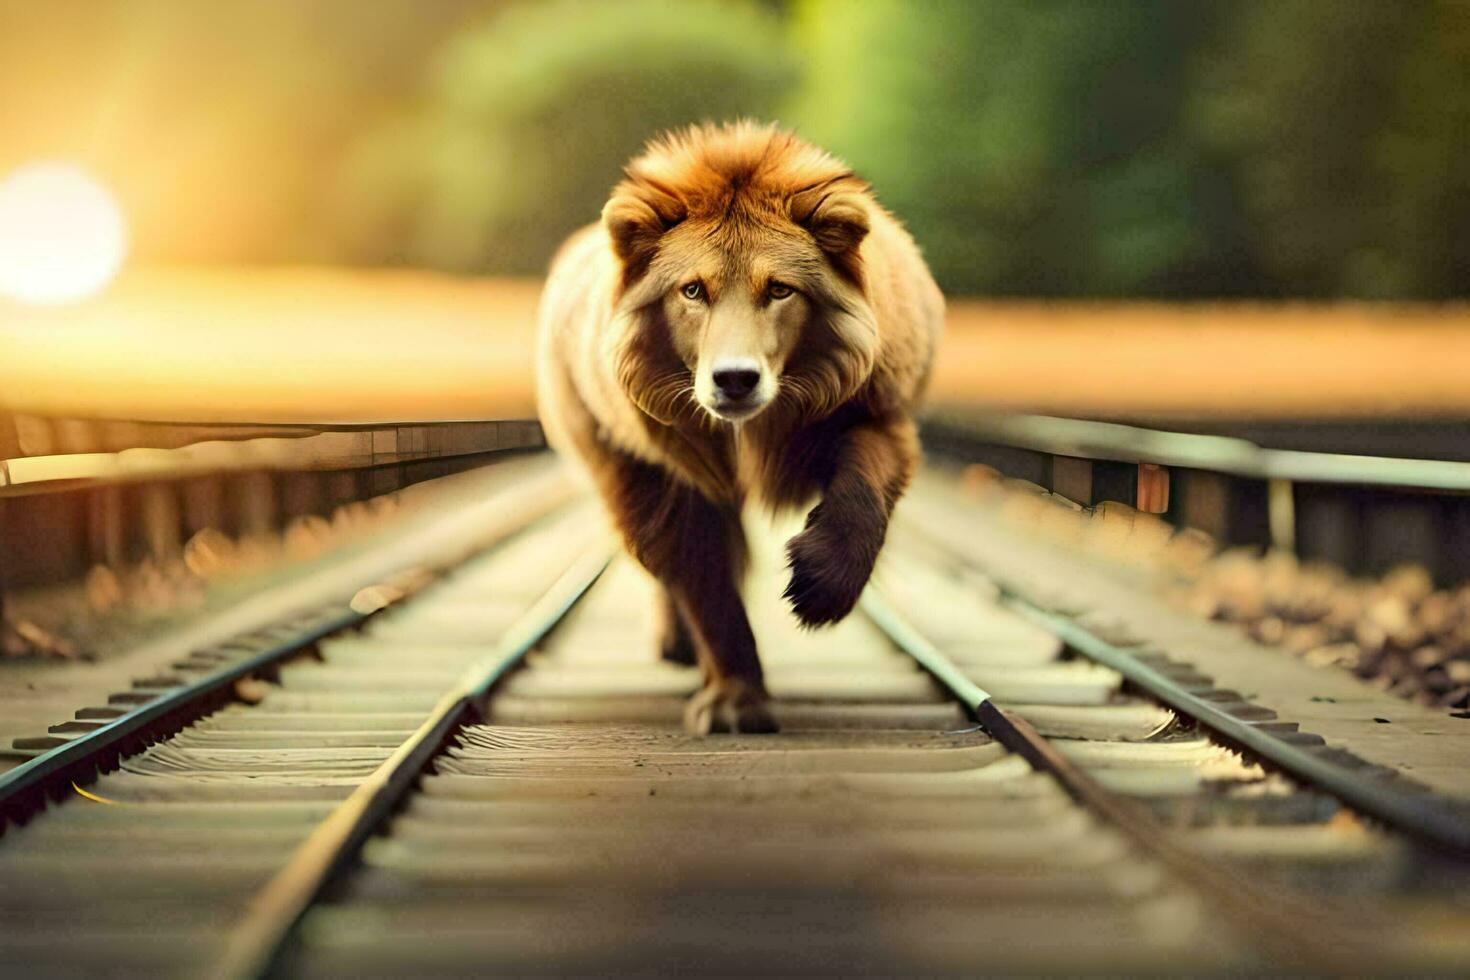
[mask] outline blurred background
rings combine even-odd
[[[1138,412],[1361,416],[1470,413],[1462,367],[1470,358],[1470,170],[1458,159],[1470,127],[1470,3],[1463,0],[538,0],[0,0],[0,404],[21,412],[144,419],[294,421],[527,417],[531,412],[531,337],[539,279],[559,241],[597,215],[624,162],[661,129],[743,116],[777,120],[846,158],[911,229],[952,302],[948,336],[934,384],[935,401],[1068,415]]]
[[[623,161],[659,128],[744,115],[780,120],[847,159],[911,227],[949,293],[1012,297],[1276,297],[1440,300],[1464,295],[1470,280],[1470,169],[1460,159],[1470,127],[1470,4],[1456,0],[1133,0],[766,0],[208,0],[0,0],[0,176],[39,159],[75,163],[109,189],[127,218],[130,262],[408,266],[464,273],[539,274],[565,233],[594,218]]]

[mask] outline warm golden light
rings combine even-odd
[[[37,162],[17,168],[0,181],[0,295],[25,303],[58,304],[82,300],[100,291],[119,272],[127,250],[126,226],[120,208],[110,193],[80,167],[64,162]]]

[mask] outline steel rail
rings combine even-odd
[[[1230,915],[1246,936],[1262,945],[1275,959],[1273,965],[1318,970],[1349,971],[1363,962],[1370,946],[1363,938],[1345,931],[1321,909],[1293,895],[1261,888],[1245,877],[1202,860],[1142,806],[1107,789],[1050,744],[1023,717],[996,704],[990,694],[968,679],[958,665],[915,630],[871,584],[864,593],[859,607],[898,648],[910,656],[951,694],[992,738],[1027,761],[1034,769],[1050,774],[1075,801],[1116,828],[1142,852],[1155,859]]]
[[[271,647],[164,694],[95,729],[35,757],[0,776],[0,829],[7,822],[22,822],[50,798],[57,797],[75,781],[81,784],[92,782],[101,768],[110,767],[121,755],[155,737],[174,733],[219,706],[237,680],[273,669],[330,634],[361,624],[371,613],[358,612],[345,603],[339,611],[324,619],[315,620]]]
[[[1470,859],[1470,812],[1434,794],[1401,789],[1362,774],[1229,713],[1215,703],[1201,697],[1122,648],[1099,637],[1069,617],[1043,609],[1014,588],[997,581],[1002,601],[1020,615],[1060,637],[1068,646],[1094,662],[1115,670],[1140,690],[1190,718],[1224,742],[1253,754],[1264,764],[1333,797],[1351,809],[1399,833],[1416,844],[1462,861]],[[976,567],[952,539],[940,540],[936,530],[924,522],[909,520],[907,526],[929,543],[968,567]]]
[[[1117,423],[1047,416],[994,416],[942,410],[934,412],[925,420],[969,439],[1043,453],[1100,461],[1140,463],[1217,472],[1245,478],[1312,483],[1341,484],[1470,493],[1470,462],[1274,449],[1237,437],[1173,432]]]
[[[90,486],[164,480],[262,470],[289,472],[336,471],[469,458],[512,450],[536,449],[546,444],[538,422],[529,418],[456,422],[400,422],[352,425],[310,425],[137,423],[55,420],[50,424],[98,430],[85,451],[66,450],[48,433],[48,420],[27,419],[25,428],[41,434],[21,432],[17,454],[0,456],[0,496],[23,495]]]
[[[1068,646],[1095,662],[1114,669],[1139,689],[1191,718],[1225,742],[1245,750],[1298,781],[1333,796],[1353,810],[1429,848],[1463,860],[1470,858],[1470,816],[1430,793],[1401,791],[1378,779],[1366,777],[1239,718],[1191,692],[1161,672],[1067,618],[1039,608],[1024,597],[1001,586],[1002,601],[1020,615],[1061,637]]]
[[[166,692],[107,723],[40,754],[0,776],[0,832],[8,822],[20,823],[42,808],[48,799],[61,799],[74,781],[85,786],[124,756],[145,747],[149,741],[175,733],[229,700],[231,686],[242,678],[271,671],[328,635],[355,627],[414,590],[406,574],[422,585],[422,577],[412,574],[423,568],[438,569],[459,564],[469,555],[494,546],[527,527],[561,504],[571,490],[535,483],[536,498],[529,503],[515,496],[485,502],[509,510],[512,514],[465,543],[460,520],[431,528],[420,536],[424,547],[434,552],[434,557],[405,554],[389,567],[364,568],[355,580],[343,583],[328,594],[352,595],[347,599],[323,599],[317,608],[337,611],[313,619],[261,652],[221,667],[197,679]],[[236,636],[239,640],[273,627],[266,624]]]
[[[548,634],[603,573],[614,554],[610,543],[601,540],[574,562],[538,601],[505,632],[489,656],[466,671],[460,681],[440,699],[422,725],[317,826],[282,869],[256,894],[242,922],[234,929],[219,960],[207,972],[211,977],[250,978],[278,972],[293,943],[298,925],[309,910],[355,864],[363,846],[400,806],[429,764],[458,729],[484,717],[487,702],[497,684],[523,662],[527,654]]]

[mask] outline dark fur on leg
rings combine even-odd
[[[776,732],[777,726],[767,707],[763,676],[752,632],[738,587],[746,562],[745,542],[739,518],[739,501],[717,503],[653,465],[607,449],[607,467],[601,471],[613,515],[633,555],[661,582],[677,619],[683,623],[705,678],[705,688],[692,699],[685,714],[685,725],[693,732]]]
[[[855,425],[842,434],[821,502],[810,511],[803,531],[789,541],[787,551],[792,576],[784,593],[799,620],[807,627],[826,625],[844,618],[859,600],[881,551],[892,509],[908,483],[918,458],[917,438],[911,421],[903,420],[873,420]]]
[[[657,632],[660,660],[682,666],[693,666],[697,664],[697,651],[692,637],[668,590],[662,590],[658,602],[657,613]]]
[[[804,530],[789,541],[787,547],[791,578],[783,594],[804,626],[815,627],[837,622],[853,610],[869,578],[886,535],[887,517],[876,494],[859,483],[837,493],[829,492],[808,516]]]

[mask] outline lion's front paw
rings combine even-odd
[[[814,522],[788,542],[787,551],[791,576],[783,595],[790,603],[795,614],[804,626],[815,627],[837,622],[850,613],[860,597],[872,570],[873,560],[863,543],[829,533],[821,522]]]
[[[758,734],[778,732],[779,728],[769,709],[766,695],[760,688],[745,682],[730,680],[711,682],[694,695],[687,704],[684,713],[685,728],[693,734],[702,735],[714,733],[739,733]]]

